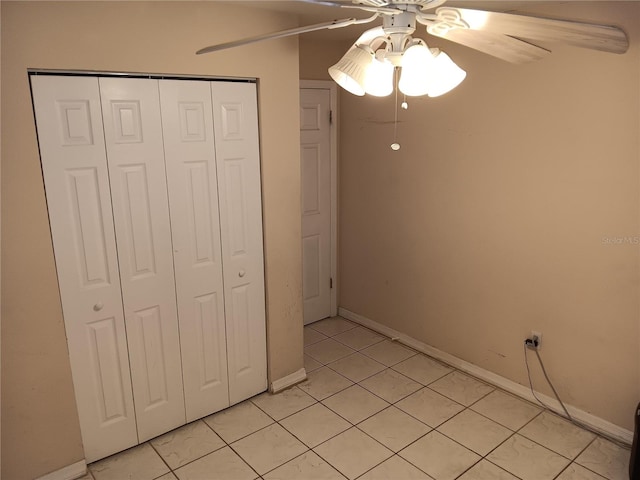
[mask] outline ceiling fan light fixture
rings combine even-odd
[[[428,80],[428,97],[438,97],[456,88],[466,77],[466,72],[457,65],[446,53],[434,48],[435,49],[431,49],[432,57],[431,71]]]
[[[431,74],[432,67],[434,59],[432,54],[428,47],[421,43],[416,43],[405,50],[402,57],[402,70],[398,86],[401,92],[408,96],[421,96],[429,93],[429,83],[428,79]]]
[[[328,71],[333,80],[344,89],[357,96],[363,96],[365,93],[365,83],[368,70],[374,59],[371,51],[360,46],[352,46],[337,63],[329,68]]]
[[[394,66],[389,62],[383,58],[382,59],[374,58],[368,67],[366,73],[364,88],[366,93],[374,96],[383,97],[390,95],[393,91],[393,82]]]

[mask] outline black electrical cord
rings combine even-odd
[[[528,379],[531,392],[534,398],[546,409],[552,411],[554,410],[539,399],[534,390],[531,377],[528,361],[527,350],[528,346],[534,349],[544,375],[556,398],[562,407],[568,420],[575,425],[599,436],[605,437],[610,441],[621,447],[629,449],[629,445],[617,439],[611,437],[600,432],[585,424],[574,419],[570,414],[560,398],[549,377],[544,366],[542,359],[538,351],[538,343],[534,339],[534,341],[527,339],[524,343],[524,356]]]
[[[556,398],[560,404],[566,415],[569,420],[573,422],[573,419],[559,396],[548,375],[538,351],[538,347],[537,342],[531,345],[535,352],[541,367],[543,373]],[[525,361],[529,383],[531,391],[534,396],[538,402],[546,408],[551,409],[537,397],[534,391],[528,363],[527,350],[527,344],[525,341],[524,348],[524,353]]]

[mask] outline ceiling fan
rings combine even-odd
[[[466,72],[456,65],[447,54],[435,48],[429,48],[424,40],[412,37],[418,26],[423,25],[429,35],[446,39],[511,63],[519,64],[539,60],[550,54],[550,50],[532,42],[541,42],[545,45],[556,43],[620,54],[625,53],[629,46],[627,36],[621,28],[611,26],[490,11],[442,6],[447,0],[299,0],[303,2],[342,8],[360,9],[373,14],[365,19],[348,18],[275,32],[206,47],[196,51],[198,55],[240,46],[256,42],[326,29],[335,29],[382,19],[382,25],[368,30],[361,35],[338,63],[329,68],[329,73],[336,82],[351,93],[358,95],[388,96],[395,88],[408,96],[439,96],[458,86],[466,76]]]

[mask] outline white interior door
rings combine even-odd
[[[124,320],[103,131],[98,82],[97,78],[81,77],[33,76],[31,80],[40,149],[55,256],[77,405],[86,458],[89,462],[138,444]]]
[[[304,323],[307,324],[331,316],[331,164],[330,141],[330,91],[325,89],[310,89],[301,88],[300,93],[301,190],[303,279]]]
[[[182,351],[183,375],[187,421],[191,421],[229,406],[225,317],[218,203],[217,177],[213,130],[211,91],[209,82],[201,81],[165,80],[160,83],[160,92],[174,252],[174,258]]]
[[[267,389],[266,367],[266,335],[262,221],[262,212],[256,90],[255,84],[232,82],[211,82],[213,103],[216,159],[218,179],[226,319],[230,403],[234,404]]]
[[[100,85],[105,137],[124,306],[130,362],[139,438],[141,442],[184,424],[185,416],[171,236],[159,100],[158,81],[151,79],[117,78],[100,78]]]

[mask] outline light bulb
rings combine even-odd
[[[433,56],[432,68],[428,80],[428,93],[429,97],[436,97],[444,94],[456,88],[466,77],[466,72],[453,62],[447,54],[437,49],[431,49]]]
[[[411,46],[403,53],[402,60],[402,71],[398,87],[406,96],[421,96],[428,93],[428,84],[427,80],[434,59],[432,54],[428,48],[422,44],[416,44]]]
[[[390,95],[393,90],[393,78],[394,66],[389,62],[384,59],[380,60],[375,57],[367,68],[364,83],[364,88],[366,93],[375,96],[381,97]]]

